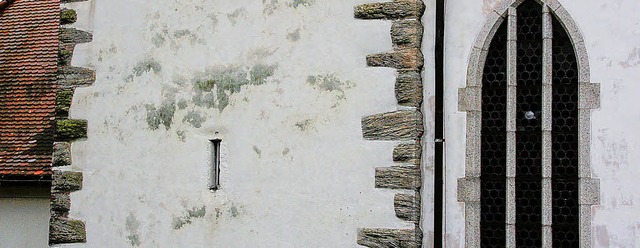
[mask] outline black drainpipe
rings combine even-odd
[[[444,42],[445,20],[445,4],[446,0],[436,0],[436,11],[435,15],[436,21],[435,26],[436,30],[435,45],[435,132],[434,175],[434,247],[444,247],[444,212],[444,147],[444,95]]]

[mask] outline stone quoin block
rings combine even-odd
[[[354,14],[355,18],[362,19],[400,19],[404,18],[409,19],[419,19],[423,14],[425,7],[422,1],[418,0],[396,0],[392,2],[371,3],[359,5],[355,7]]]
[[[82,189],[83,174],[81,172],[63,171],[54,171],[53,176],[52,188],[52,192],[67,192],[76,191]]]
[[[50,222],[49,239],[49,244],[73,243],[86,242],[86,230],[84,222],[79,220],[67,219],[69,218],[52,217]]]
[[[57,167],[62,166],[66,166],[71,165],[71,152],[70,143],[66,142],[55,142],[54,145],[53,150],[54,148],[52,166]]]
[[[76,10],[63,8],[63,9],[60,10],[60,24],[63,25],[74,23],[77,21],[77,15]]]
[[[87,120],[65,119],[67,120],[61,120],[57,121],[56,126],[56,141],[70,141],[87,137]]]
[[[388,167],[376,168],[375,177],[375,184],[376,188],[406,189],[419,189],[422,183],[421,180],[421,172],[419,167],[415,166],[394,166]]]
[[[55,105],[56,112],[56,116],[59,117],[64,117],[68,116],[68,112],[70,107],[74,91],[73,89],[61,89],[57,91],[56,100],[56,107]]]
[[[400,144],[394,148],[393,153],[393,162],[401,162],[410,163],[418,166],[420,162],[422,149],[420,144],[416,142],[417,143],[410,143]]]
[[[396,194],[394,198],[394,204],[396,216],[401,219],[418,223],[420,219],[421,201],[419,193],[414,194]]]
[[[60,192],[58,193],[53,193],[51,196],[51,210],[56,211],[64,212],[68,212],[70,209],[70,204],[71,206],[70,200],[70,196],[68,192]]]
[[[422,104],[423,95],[422,80],[420,72],[416,71],[408,71],[400,70],[398,74],[396,81],[395,89],[396,97],[398,104],[402,106],[418,107]]]
[[[420,70],[423,66],[423,56],[420,49],[412,48],[407,48],[403,49],[400,49],[390,52],[368,55],[366,59],[367,61],[367,65],[377,67],[389,67],[399,69],[405,69]]]
[[[60,32],[59,39],[61,43],[72,43],[74,44],[91,42],[92,40],[92,34],[89,32],[72,28],[60,28]]]
[[[413,110],[403,110],[394,112],[373,115],[363,118],[362,121],[363,135],[365,139],[374,140],[416,140],[420,138],[423,132],[422,115],[420,112]]]
[[[95,71],[91,69],[87,68],[78,67],[70,66],[66,66],[58,69],[58,73],[57,84],[62,88],[67,88],[81,86],[88,86],[94,83],[96,79]]]
[[[402,47],[420,48],[421,46],[423,30],[423,26],[419,20],[399,20],[393,22],[391,29],[391,36],[393,44]]]
[[[357,243],[363,246],[375,248],[414,248],[421,247],[422,237],[421,231],[418,228],[414,229],[375,229],[359,229]]]
[[[71,60],[73,53],[73,46],[61,46],[59,47],[58,56],[58,66],[60,67],[65,66],[69,66],[71,62]]]

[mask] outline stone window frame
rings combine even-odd
[[[458,179],[457,197],[459,202],[465,202],[465,247],[480,247],[481,189],[481,156],[482,76],[485,62],[491,42],[500,25],[510,16],[516,17],[515,8],[526,0],[502,0],[486,19],[485,23],[477,36],[470,55],[467,71],[466,88],[459,88],[458,111],[467,112],[466,139],[465,177]],[[543,6],[543,41],[550,44],[551,36],[551,15],[555,16],[558,21],[565,29],[574,47],[578,70],[578,127],[579,139],[578,143],[579,205],[579,233],[580,247],[592,247],[591,206],[599,204],[599,180],[591,177],[591,129],[590,120],[591,110],[600,108],[600,84],[591,83],[589,61],[583,36],[567,10],[556,0],[535,0]],[[543,209],[542,224],[543,247],[551,247],[552,243],[551,215],[549,210],[552,204],[550,170],[551,136],[543,133],[543,158],[542,205]],[[506,198],[506,247],[515,247],[515,189],[507,185]],[[543,82],[551,79],[550,74],[552,66],[551,53],[546,52],[543,58]],[[508,51],[507,60],[507,75],[515,75],[516,54]],[[515,95],[507,93],[507,119],[511,121],[510,115],[514,115]],[[550,118],[550,87],[546,87],[549,93],[543,93],[543,112],[548,111],[545,120]],[[507,154],[515,154],[515,142],[511,142],[507,139]],[[513,155],[507,155],[507,166],[511,161],[515,164]],[[509,37],[507,46],[515,45],[516,40]],[[507,168],[507,177],[515,175],[509,171],[514,169]],[[550,45],[545,44],[543,50],[550,49]],[[509,23],[510,28],[515,26],[515,20],[513,24]]]

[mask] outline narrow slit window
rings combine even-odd
[[[212,155],[211,161],[210,174],[209,189],[214,190],[215,190],[219,189],[220,185],[220,149],[222,140],[220,139],[212,139],[214,140],[210,140],[211,144],[211,157]]]

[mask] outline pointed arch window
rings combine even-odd
[[[590,176],[590,110],[599,107],[598,85],[589,83],[589,67],[582,37],[565,9],[556,0],[507,0],[488,22],[477,41],[471,57],[466,88],[460,89],[459,109],[467,112],[467,155],[464,178],[459,179],[458,199],[466,204],[466,247],[591,247],[591,206],[598,203],[599,182]]]

